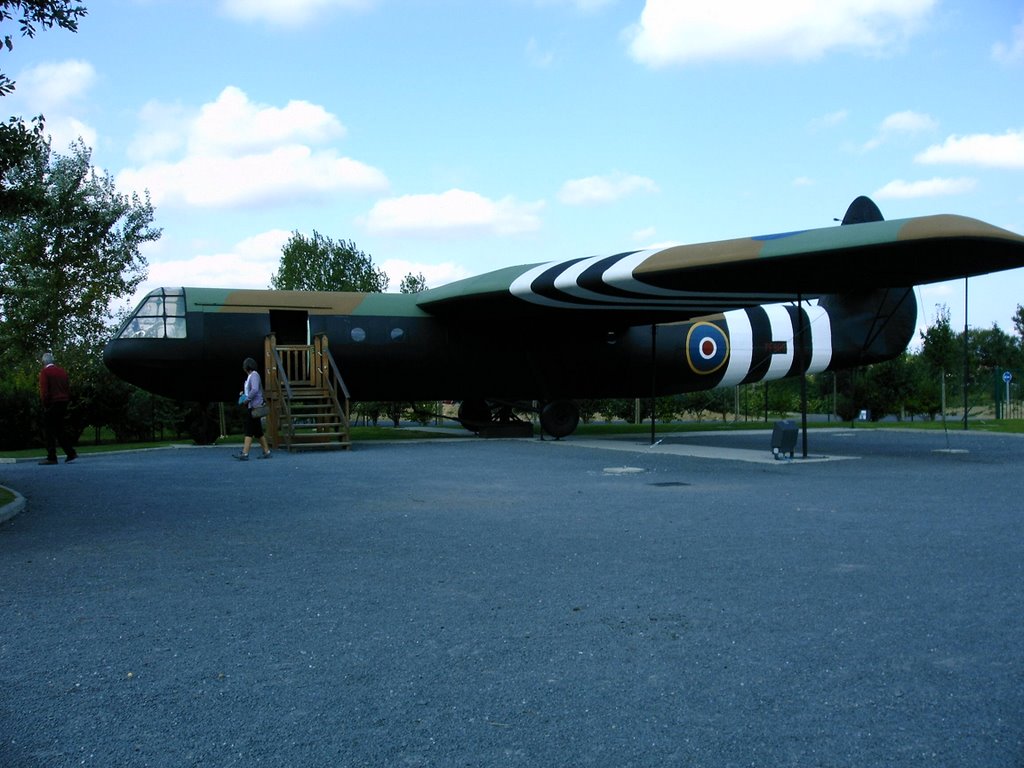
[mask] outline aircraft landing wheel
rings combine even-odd
[[[574,432],[579,422],[579,410],[576,404],[569,400],[559,400],[548,403],[541,409],[540,416],[541,427],[546,433],[556,438],[562,438]]]
[[[485,400],[481,399],[470,399],[461,402],[458,409],[458,419],[463,426],[471,431],[476,431],[490,424],[492,420],[491,408]]]

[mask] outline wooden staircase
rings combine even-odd
[[[265,339],[265,394],[269,409],[267,437],[275,448],[290,451],[314,449],[351,449],[349,410],[349,393],[329,349],[327,335],[316,335],[312,345],[278,345],[274,333]]]

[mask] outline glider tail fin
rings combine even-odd
[[[916,332],[917,304],[913,288],[893,288],[824,296],[819,302],[833,318],[842,318],[840,323],[833,322],[833,368],[843,368],[884,361],[897,357],[904,351]]]
[[[856,224],[874,222],[880,222],[884,220],[879,208],[871,199],[865,196],[858,196],[850,205],[841,223],[843,225]]]
[[[886,360],[898,356],[906,347],[916,330],[917,304],[913,289],[908,287],[866,291],[822,297],[821,303],[845,319],[841,327],[833,330],[839,336],[835,348],[842,351],[835,362],[835,367],[845,367]],[[841,224],[848,225],[885,221],[878,207],[868,196],[858,196],[849,206]]]

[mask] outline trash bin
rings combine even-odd
[[[791,420],[781,420],[775,422],[772,433],[771,450],[776,460],[781,459],[784,454],[788,454],[790,458],[793,458],[798,434],[798,429],[795,423]]]

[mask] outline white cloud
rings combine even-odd
[[[929,115],[908,110],[891,114],[884,119],[881,126],[881,133],[886,134],[892,134],[896,133],[913,134],[935,130],[938,126],[937,121]]]
[[[949,136],[942,145],[933,145],[915,157],[915,161],[924,164],[934,164],[945,163],[1018,170],[1024,168],[1024,130],[1008,131],[1003,135],[978,134],[963,136]]]
[[[528,63],[533,67],[541,69],[547,68],[554,62],[554,53],[543,49],[535,38],[531,37],[527,42],[525,54]]]
[[[31,104],[33,111],[48,113],[52,111],[62,111],[83,99],[96,80],[96,74],[92,65],[85,61],[75,60],[41,64],[24,71],[16,77],[16,92],[23,94],[26,102]]]
[[[817,130],[834,127],[843,123],[849,118],[849,111],[845,109],[841,109],[821,116],[811,121],[811,129]]]
[[[283,246],[291,236],[290,232],[274,229],[241,241],[225,252],[202,253],[181,259],[150,259],[149,275],[136,293],[139,298],[156,287],[172,287],[191,286],[262,289],[269,287],[272,274],[278,270]]]
[[[408,195],[382,200],[374,205],[367,217],[366,226],[370,232],[403,235],[459,236],[477,234],[513,235],[538,230],[541,224],[539,214],[544,202],[523,203],[509,197],[494,201],[475,193],[453,188],[441,194]]]
[[[587,205],[613,202],[632,194],[644,192],[653,193],[658,191],[658,185],[652,180],[643,176],[615,173],[604,176],[594,176],[566,181],[558,193],[559,200],[568,205]]]
[[[617,0],[536,0],[536,3],[541,6],[552,5],[570,5],[583,12],[591,12],[596,11],[616,1]]]
[[[176,152],[184,148],[188,140],[189,128],[190,123],[195,120],[196,112],[178,104],[166,104],[156,101],[150,101],[143,106],[138,115],[142,130],[133,138],[127,149],[128,156],[134,160],[145,163],[149,161],[172,156]]]
[[[1022,19],[1020,23],[1013,27],[1011,34],[1011,39],[1009,43],[998,42],[992,46],[992,55],[995,60],[1007,64],[1011,64],[1024,61],[1024,15],[1022,15]]]
[[[387,188],[386,177],[376,169],[349,158],[339,157],[334,150],[314,151],[302,145],[288,145],[260,154],[253,154],[238,158],[211,156],[192,156],[176,163],[154,163],[139,169],[126,169],[117,176],[117,186],[137,191],[149,190],[154,205],[182,205],[210,208],[258,205],[325,198],[331,193],[341,191],[373,191]]]
[[[46,122],[45,133],[50,136],[55,150],[64,151],[75,140],[81,138],[88,147],[96,147],[97,133],[93,127],[71,114],[79,109],[96,81],[96,72],[89,62],[78,60],[67,61],[46,63],[24,70],[15,77],[16,89],[10,100],[17,111],[27,115],[44,114]]]
[[[222,91],[216,101],[202,106],[189,132],[189,150],[196,154],[222,154],[234,155],[257,149],[263,149],[288,142],[299,141],[317,144],[344,137],[345,130],[339,120],[320,106],[304,101],[290,101],[284,108],[252,103],[240,88],[229,86]]]
[[[174,105],[146,104],[140,116],[144,131],[131,143],[132,156],[145,161],[140,167],[124,169],[117,178],[117,186],[136,191],[149,190],[154,204],[212,207],[240,206],[327,198],[331,193],[382,191],[389,185],[382,171],[351,158],[342,157],[336,149],[311,147],[343,136],[344,128],[338,119],[316,104],[293,101],[282,108],[252,103],[240,89],[229,87],[213,102],[193,111]],[[162,159],[181,153],[185,155],[176,159]]]
[[[873,193],[873,197],[879,199],[911,199],[931,197],[957,195],[969,192],[975,188],[977,182],[973,179],[967,178],[946,179],[942,178],[933,178],[928,180],[910,182],[899,179],[890,182]]]
[[[938,127],[938,121],[926,114],[907,110],[889,115],[882,122],[877,135],[865,144],[863,148],[866,151],[874,149],[898,135],[914,135],[925,132],[935,131]]]
[[[69,153],[71,145],[80,139],[88,149],[96,147],[98,136],[96,130],[91,126],[75,118],[58,115],[52,118],[47,115],[45,123],[45,133],[49,138],[54,151],[61,154]]]
[[[908,35],[932,8],[936,0],[833,0],[827,3],[804,0],[779,0],[769,3],[758,0],[719,0],[713,3],[670,0],[647,0],[639,21],[625,32],[631,53],[636,60],[653,67],[721,59],[780,59],[811,60],[837,49],[852,49],[874,53],[881,52]]]
[[[231,17],[244,21],[257,21],[283,26],[296,27],[308,24],[325,12],[337,9],[363,9],[373,4],[373,0],[289,0],[285,3],[280,0],[221,0],[221,7],[224,13]]]

